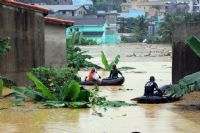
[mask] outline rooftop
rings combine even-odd
[[[15,6],[29,8],[35,10],[41,11],[42,12],[46,12],[44,13],[48,14],[49,9],[34,5],[24,3],[20,2],[17,2],[13,0],[4,0],[0,1],[1,2],[5,4]]]
[[[94,26],[103,26],[106,22],[106,20],[104,19],[90,18],[72,18],[73,21],[75,21],[75,26],[87,26],[85,25]]]
[[[66,25],[67,26],[71,26],[75,24],[75,22],[70,20],[65,20],[53,18],[47,17],[45,17],[45,21],[48,22],[52,22],[58,24]]]
[[[69,11],[73,11],[78,9],[84,5],[41,5],[42,7],[46,8],[55,12],[63,10]]]

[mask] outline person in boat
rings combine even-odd
[[[123,76],[121,72],[118,70],[116,65],[115,64],[112,66],[112,70],[110,72],[109,79],[114,79],[118,78],[118,74],[121,74],[119,75]]]
[[[144,96],[162,96],[164,94],[158,87],[157,83],[155,81],[155,77],[154,76],[150,76],[150,80],[145,84],[145,89]],[[154,89],[155,90],[159,92],[159,95],[155,95],[154,93]]]
[[[96,81],[101,82],[101,76],[99,76],[95,69],[96,68],[92,68],[92,69],[89,73],[87,77],[85,78],[85,82],[86,80],[91,81]]]

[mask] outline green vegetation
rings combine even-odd
[[[113,65],[115,64],[116,65],[119,63],[120,55],[117,55],[113,61],[109,64],[107,59],[103,51],[101,53],[101,57],[102,63],[105,67],[105,69],[110,71],[111,70]]]
[[[74,36],[71,36],[75,38],[75,42],[74,45],[97,45],[97,42],[92,39],[85,39],[82,34],[83,33],[78,33],[74,32],[74,34],[73,32]]]
[[[200,89],[200,72],[195,72],[197,73],[194,73],[184,77],[183,79],[179,80],[179,82],[171,87],[167,89],[166,89],[165,93],[168,95],[172,96],[172,97],[177,99],[181,98],[184,94],[189,93],[195,91],[199,91]]]
[[[91,67],[102,68],[86,60],[93,58],[92,57],[92,56],[86,54],[86,51],[82,51],[79,47],[75,46],[76,45],[81,43],[82,39],[75,31],[74,33],[73,33],[71,38],[67,39],[67,63],[69,67],[71,67],[78,64],[79,63],[81,67]]]
[[[126,30],[127,28],[128,32],[133,33],[133,35],[135,39],[133,39],[133,41],[140,42],[144,39],[145,39],[147,34],[148,24],[145,17],[143,16],[142,16],[135,18],[131,18],[127,19],[127,23],[125,27]]]
[[[10,42],[10,38],[1,39],[0,37],[0,57],[6,54],[9,50],[11,46]]]
[[[163,22],[161,24],[159,29],[159,33],[162,37],[162,41],[166,42],[170,42],[171,44],[172,40],[172,35],[173,31],[174,27],[173,29],[174,24],[184,23],[193,22],[199,22],[200,20],[200,13],[196,13],[190,14],[191,13],[179,14],[180,15],[176,14],[171,14],[167,13],[166,15],[165,13],[165,18]]]
[[[13,86],[12,89],[15,90],[15,94],[14,92],[12,96],[16,97],[17,100],[10,105],[15,106],[17,106],[26,101],[26,98],[24,98],[24,95],[29,98],[36,102],[42,102],[45,106],[58,107],[80,108],[84,108],[91,107],[95,105],[106,107],[114,107],[127,106],[131,106],[134,104],[130,104],[123,101],[109,101],[104,97],[100,97],[98,94],[98,87],[91,91],[83,89],[82,90],[79,84],[79,83],[74,80],[70,79],[72,80],[67,81],[63,87],[60,87],[59,92],[51,92],[40,80],[35,77],[32,73],[28,72],[27,75],[31,80],[35,83],[36,87],[19,87]]]
[[[197,37],[193,36],[189,37],[186,41],[187,43],[190,47],[196,54],[197,55],[200,57],[200,41]]]

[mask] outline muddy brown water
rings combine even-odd
[[[18,107],[10,107],[9,104],[11,100],[9,99],[0,99],[0,133],[130,133],[134,132],[147,133],[200,133],[200,114],[198,111],[174,110],[174,104],[172,103],[152,105],[139,104],[135,106],[114,108],[100,108],[98,107],[86,109],[43,109],[41,104],[26,103],[22,106]],[[146,62],[124,62],[119,63],[118,67],[123,66],[131,66],[137,68],[133,70],[122,71],[124,76],[126,77],[125,83],[121,86],[101,86],[100,89],[99,95],[105,96],[110,100],[122,100],[131,103],[135,103],[129,100],[142,94],[143,96],[144,84],[148,79],[150,75],[154,75],[159,86],[171,83],[171,62],[167,61],[153,62],[150,61]],[[109,72],[103,71],[97,71],[103,77],[108,76]],[[86,74],[87,76],[87,71],[82,71],[78,73],[83,79]],[[91,89],[95,87],[86,86],[87,89]],[[6,93],[7,90],[3,92]]]

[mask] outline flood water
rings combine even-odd
[[[23,106],[17,107],[9,107],[9,100],[1,99],[0,102],[0,133],[130,133],[134,132],[147,133],[200,133],[200,113],[198,112],[179,110],[173,111],[174,104],[172,103],[153,105],[138,104],[134,106],[114,108],[101,108],[97,107],[88,109],[42,109],[42,106],[38,104],[27,103]],[[122,62],[117,67],[125,66],[129,66],[137,68],[132,70],[122,71],[126,79],[125,82],[122,86],[101,86],[99,94],[102,96],[106,96],[110,100],[122,100],[131,103],[135,103],[129,99],[143,95],[144,88],[144,84],[148,79],[150,75],[154,75],[159,86],[171,83],[171,62],[167,61],[151,62],[152,61],[144,62]],[[99,71],[99,73],[102,77],[106,77],[109,73],[105,71]],[[87,73],[86,71],[82,71],[78,74],[83,78]],[[94,88],[86,86],[88,90]],[[101,112],[101,116],[97,115]]]

